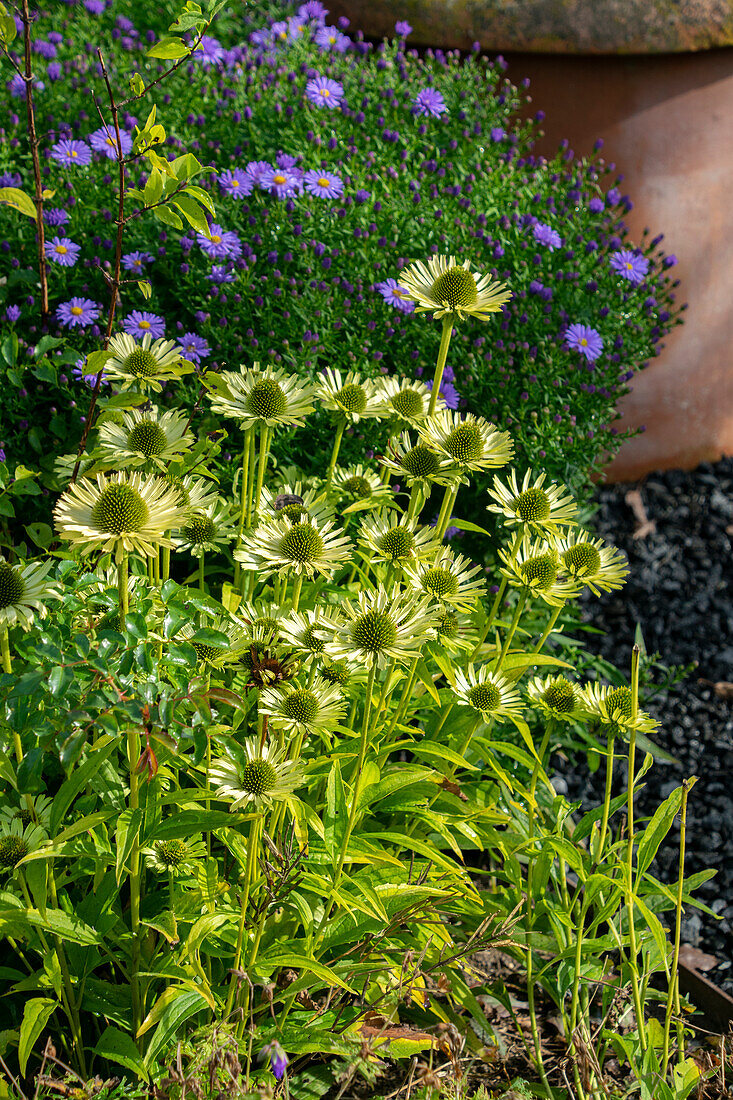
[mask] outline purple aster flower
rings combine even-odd
[[[276,42],[288,42],[288,23],[284,21],[277,21],[272,24],[270,30]]]
[[[84,0],[84,7],[90,14],[97,15],[103,14],[105,7],[104,0]]]
[[[288,1056],[280,1044],[275,1040],[263,1047],[261,1053],[269,1058],[271,1069],[277,1080],[281,1080],[285,1073],[288,1063]]]
[[[669,267],[677,265],[678,260],[675,254],[670,254],[664,258],[663,263],[663,267]]]
[[[221,190],[226,194],[235,198],[242,199],[251,194],[255,185],[254,179],[245,170],[238,168],[231,170],[225,170],[218,175],[217,181]]]
[[[210,237],[208,238],[201,233],[196,233],[196,238],[203,252],[212,258],[220,259],[225,258],[235,259],[241,255],[242,247],[238,235],[232,231],[226,231],[219,225],[211,222],[210,229]]]
[[[115,131],[113,127],[105,125],[89,135],[88,139],[91,146],[95,151],[104,155],[107,159],[116,160],[118,149]],[[123,156],[127,156],[132,150],[132,139],[126,131],[120,129],[120,141]]]
[[[63,75],[63,70],[61,64],[57,61],[53,61],[49,63],[46,73],[49,80],[53,82],[61,80]]]
[[[337,174],[324,171],[313,170],[305,173],[304,180],[306,192],[311,195],[315,195],[325,199],[331,199],[340,198],[344,192],[342,180]]]
[[[562,240],[559,234],[551,226],[538,222],[532,226],[532,232],[535,239],[541,244],[547,247],[549,251],[553,251],[562,245]]]
[[[301,38],[304,33],[307,19],[297,16],[293,16],[288,18],[287,22],[288,40],[292,42]]]
[[[351,39],[335,27],[327,26],[321,26],[316,32],[314,39],[316,45],[323,49],[341,53],[345,52],[351,44]]]
[[[80,358],[77,361],[71,372],[73,377],[78,381],[82,381],[90,388],[94,388],[97,377],[97,373],[84,373],[85,360]],[[101,385],[109,385],[109,382],[103,370],[102,372]]]
[[[64,167],[79,166],[88,166],[91,162],[92,156],[90,147],[84,141],[73,139],[63,139],[53,145],[51,149],[51,157]]]
[[[18,305],[11,305],[7,307],[5,315],[8,322],[13,323],[17,322],[21,316],[22,311]]]
[[[589,201],[588,206],[589,210],[593,213],[601,213],[605,208],[605,203],[603,199],[598,197],[594,197]]]
[[[497,143],[502,141],[507,137],[506,132],[504,128],[500,127],[495,127],[490,130],[490,137],[492,142]]]
[[[13,98],[25,99],[26,95],[26,86],[24,78],[19,74],[15,74],[10,80],[6,82],[6,86],[10,94]]]
[[[0,462],[5,462],[6,460],[6,454],[3,448],[1,446],[0,449]]]
[[[303,19],[323,20],[328,13],[327,9],[324,6],[319,0],[306,0],[298,9],[298,16]]]
[[[22,183],[22,178],[18,173],[6,172],[0,175],[0,187],[19,187]]]
[[[302,189],[301,181],[298,175],[294,173],[292,169],[284,168],[271,168],[261,177],[259,186],[264,190],[268,190],[279,198],[285,198],[299,193]]]
[[[648,259],[629,250],[622,249],[611,254],[609,261],[611,267],[634,286],[640,285],[648,273],[649,265]]]
[[[221,265],[214,265],[208,275],[206,276],[207,280],[215,284],[231,283],[235,281],[236,277],[234,273]]]
[[[224,46],[213,36],[203,35],[199,46],[193,56],[194,60],[200,61],[205,67],[210,67],[223,61],[225,54]]]
[[[134,252],[126,254],[121,257],[121,263],[123,268],[128,271],[138,272],[142,270],[147,263],[152,262],[154,258],[152,254],[146,252],[134,251]]]
[[[52,32],[47,35],[48,41],[56,45],[62,45],[64,40],[62,35],[58,32]]]
[[[449,381],[443,378],[439,390],[439,395],[443,400],[447,408],[454,410],[458,409],[460,396],[455,386]],[[433,384],[433,379],[428,379],[425,384],[432,392]]]
[[[56,236],[45,243],[45,256],[52,262],[57,263],[62,266],[66,266],[70,267],[74,266],[78,259],[82,247],[72,242],[69,238]]]
[[[306,96],[310,102],[317,106],[329,109],[336,109],[340,106],[344,93],[343,85],[327,77],[318,76],[313,79],[307,81],[305,91]]]
[[[38,54],[46,60],[53,60],[57,54],[57,47],[51,42],[43,40],[36,40],[32,46],[33,52]]]
[[[442,114],[447,113],[448,109],[441,93],[432,87],[421,90],[412,100],[413,105],[412,110],[412,114],[439,118]]]
[[[253,186],[262,187],[262,178],[264,174],[272,170],[272,166],[269,162],[261,161],[251,161],[245,167],[244,171],[247,176],[253,180]]]
[[[265,49],[273,45],[274,37],[270,28],[264,28],[253,31],[249,36],[249,40],[252,45]]]
[[[162,338],[165,334],[165,322],[163,318],[149,312],[134,310],[122,321],[122,329],[131,336],[142,337],[147,333],[154,339]]]
[[[576,350],[590,362],[597,360],[603,349],[603,340],[599,333],[594,328],[578,323],[569,325],[565,333],[565,342],[567,347],[572,350]]]
[[[416,304],[408,295],[407,290],[403,287],[393,278],[388,279],[375,285],[375,289],[381,294],[386,301],[402,312],[406,313],[410,313],[414,311]]]
[[[607,201],[612,205],[616,205],[620,200],[620,193],[619,189],[614,187],[609,190],[606,195]]]
[[[405,37],[409,36],[412,32],[413,28],[407,21],[398,21],[395,25],[395,31],[398,36]]]
[[[50,227],[61,227],[66,225],[70,219],[68,212],[64,209],[60,208],[50,208],[46,207],[43,214],[44,220]]]
[[[195,363],[199,363],[201,359],[210,356],[211,350],[206,340],[194,333],[189,332],[178,338],[178,342],[183,349],[186,358]]]
[[[56,311],[56,315],[59,323],[66,327],[83,327],[93,322],[98,318],[101,307],[93,301],[82,297],[73,297],[68,301],[59,305]]]

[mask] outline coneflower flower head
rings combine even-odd
[[[399,476],[409,487],[418,482],[424,485],[437,484],[446,486],[455,484],[459,476],[454,465],[446,454],[426,440],[420,440],[414,445],[408,432],[404,430],[398,439],[391,439],[386,452],[380,459],[381,464]]]
[[[417,261],[400,272],[400,282],[411,299],[417,303],[416,312],[432,312],[436,319],[449,315],[457,319],[473,316],[480,320],[487,320],[492,313],[499,312],[512,295],[503,283],[494,281],[490,275],[472,272],[469,259],[459,265],[453,256],[433,256],[425,262]]]
[[[419,429],[422,441],[433,447],[447,459],[462,473],[468,470],[475,471],[505,466],[513,457],[513,444],[508,433],[500,430],[482,418],[469,414],[463,416],[455,411],[447,410],[420,425]]]
[[[503,516],[506,525],[523,525],[526,530],[541,535],[546,531],[556,531],[558,527],[576,525],[577,506],[562,484],[545,484],[545,472],[533,480],[533,473],[530,468],[525,474],[520,487],[517,481],[516,470],[510,470],[507,486],[495,475],[493,485],[488,491],[489,496],[496,502],[488,505],[486,510]]]
[[[583,712],[582,699],[580,688],[560,675],[551,675],[543,678],[538,676],[533,678],[527,685],[527,694],[531,704],[547,719],[551,718],[557,721],[570,721],[579,717]]]
[[[653,733],[658,727],[658,722],[642,710],[637,710],[637,714],[633,716],[633,699],[631,689],[625,686],[613,687],[592,682],[585,685],[580,691],[589,716],[594,717],[606,725],[627,733],[632,730],[648,734]]]
[[[335,528],[332,522],[319,525],[308,521],[292,523],[284,517],[262,522],[253,532],[248,534],[242,549],[234,551],[234,558],[247,568],[286,576],[293,573],[309,576],[317,574],[331,575],[338,567],[351,559],[352,544],[339,527]]]
[[[434,530],[428,527],[418,527],[417,520],[407,520],[403,515],[381,517],[377,515],[363,522],[359,535],[359,541],[367,546],[371,552],[371,563],[383,562],[396,565],[434,556],[440,550],[440,542],[436,539]]]
[[[347,468],[336,467],[333,474],[332,487],[334,495],[348,502],[341,509],[343,515],[383,507],[394,500],[393,493],[389,485],[384,483],[374,471],[362,464],[358,464]]]
[[[44,563],[34,562],[12,565],[0,557],[0,630],[7,630],[19,625],[26,630],[31,626],[35,615],[42,617],[46,614],[45,601],[60,597],[60,589],[57,583],[48,579],[48,575],[53,566],[53,561]]]
[[[365,417],[380,418],[383,414],[375,382],[370,379],[362,379],[352,370],[344,377],[339,370],[327,368],[316,382],[317,397],[323,408],[344,418],[353,424]]]
[[[345,704],[339,686],[329,682],[318,676],[307,684],[294,680],[279,688],[262,689],[258,706],[260,712],[267,715],[273,727],[288,729],[295,732],[310,732],[334,729],[344,718]]]
[[[383,668],[392,660],[404,664],[419,655],[426,641],[433,637],[436,615],[422,596],[381,588],[370,592],[360,591],[355,602],[344,605],[341,630],[326,642],[326,653],[337,661],[343,659]]]
[[[486,581],[481,569],[477,566],[473,566],[466,558],[447,547],[442,547],[438,556],[431,560],[424,560],[405,567],[405,580],[409,585],[437,602],[468,611],[474,608],[478,597],[486,591]]]
[[[554,544],[543,540],[534,540],[525,535],[514,557],[507,548],[499,550],[499,557],[505,563],[500,571],[513,587],[528,589],[529,596],[541,598],[550,605],[558,606],[578,594],[579,586],[575,581],[560,576],[559,563],[559,556]]]
[[[466,671],[456,670],[454,692],[460,705],[468,706],[479,712],[485,720],[491,718],[518,716],[522,714],[522,702],[519,693],[510,681],[502,674],[493,672],[485,666],[476,670],[473,665],[469,665]]]
[[[395,376],[384,377],[378,384],[377,394],[380,401],[382,417],[392,417],[406,424],[415,424],[427,418],[432,391],[422,381]],[[438,396],[436,410],[439,411],[446,407],[442,399]]]
[[[227,417],[238,420],[244,429],[259,423],[273,427],[304,425],[304,417],[313,411],[312,400],[316,389],[311,384],[270,365],[262,369],[256,361],[251,368],[242,367],[239,372],[225,371],[220,374],[210,372],[206,374],[204,380],[213,411],[220,413]]]
[[[109,380],[121,382],[123,390],[135,386],[143,392],[149,389],[160,393],[163,383],[175,380],[195,369],[194,365],[184,357],[183,349],[172,340],[158,339],[153,342],[150,333],[145,333],[139,343],[129,333],[120,333],[111,338],[108,349],[110,356],[104,364],[105,375]]]
[[[593,538],[587,531],[579,530],[566,537],[559,539],[556,544],[560,558],[561,568],[570,578],[587,587],[597,596],[602,591],[609,591],[622,588],[625,583],[629,570],[627,562],[623,554],[615,548],[607,545],[599,538]]]
[[[140,466],[155,466],[164,471],[170,463],[193,445],[194,437],[187,427],[187,416],[175,410],[161,411],[152,405],[146,412],[136,408],[122,414],[122,424],[106,421],[99,429],[98,449],[102,462],[121,468]]]
[[[252,802],[256,809],[264,808],[274,801],[287,800],[303,781],[304,773],[300,765],[285,759],[285,748],[278,749],[268,742],[260,747],[259,740],[247,740],[239,747],[232,746],[230,752],[225,756],[212,761],[209,773],[211,786],[215,788],[219,798],[231,801],[231,811]]]

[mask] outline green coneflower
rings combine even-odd
[[[379,508],[393,503],[394,495],[389,485],[383,483],[375,472],[361,463],[347,468],[336,467],[333,474],[333,489],[335,495],[348,502],[342,509],[343,514],[349,514],[354,512]]]
[[[244,429],[257,424],[272,428],[286,426],[303,426],[304,417],[313,411],[312,402],[315,390],[313,385],[270,365],[262,369],[256,361],[251,368],[242,367],[239,372],[225,371],[218,374],[211,372],[207,373],[204,380],[213,411],[238,421]]]
[[[38,823],[45,832],[49,830],[51,812],[53,804],[51,799],[43,795],[27,796],[20,806],[4,806],[0,812],[0,836],[8,833],[11,822],[18,821],[24,830],[30,825]]]
[[[177,643],[187,642],[194,650],[200,663],[219,668],[239,663],[248,652],[252,643],[251,632],[243,628],[238,621],[222,615],[202,622],[198,628],[189,623],[184,625],[171,640]],[[224,635],[228,640],[226,644],[203,642],[193,640],[199,629],[210,629]]]
[[[173,540],[165,533],[183,525],[188,515],[180,506],[178,492],[157,476],[122,472],[109,475],[98,474],[94,479],[82,479],[69,487],[60,498],[54,510],[57,534],[81,549],[82,555],[95,550],[114,553],[118,561],[122,553],[135,553],[148,557],[154,555],[160,546],[173,547]]]
[[[404,576],[406,583],[429,598],[446,605],[466,611],[470,611],[476,606],[477,598],[486,591],[486,578],[479,566],[474,566],[464,556],[454,553],[449,547],[443,547],[437,557],[432,560],[425,560],[406,567]]]
[[[520,694],[509,680],[502,675],[493,672],[485,666],[476,670],[473,665],[469,665],[465,673],[456,669],[455,678],[454,693],[459,704],[470,707],[480,713],[484,719],[506,717],[521,716],[523,708]]]
[[[660,724],[645,712],[638,710],[636,717],[632,717],[632,693],[629,687],[612,687],[592,682],[579,689],[589,717],[594,717],[606,725],[615,727],[624,732],[628,732],[634,729],[645,734],[652,734]]]
[[[183,840],[177,839],[156,841],[148,848],[142,850],[147,867],[159,874],[168,874],[177,877],[191,873],[207,856],[206,847],[199,834]]]
[[[432,611],[423,597],[394,590],[380,589],[371,592],[360,591],[356,601],[343,605],[344,615],[339,633],[326,643],[326,653],[336,660],[344,659],[383,668],[393,660],[399,663],[406,663],[419,655],[426,642],[435,636],[435,622],[437,615]]]
[[[268,716],[272,727],[307,733],[332,730],[343,720],[346,705],[338,685],[326,681],[317,675],[309,685],[295,680],[278,688],[265,689],[261,692],[258,706],[260,711]]]
[[[166,473],[158,477],[177,492],[180,507],[190,513],[204,512],[218,503],[220,498],[216,484],[202,477],[198,477],[188,474],[182,476]]]
[[[494,281],[491,275],[471,271],[471,264],[468,259],[459,265],[454,256],[432,256],[426,262],[416,261],[400,272],[400,284],[407,292],[408,297],[417,303],[415,312],[431,312],[436,319],[451,315],[456,318],[474,317],[480,320],[487,320],[491,314],[499,312],[512,295],[503,283]]]
[[[236,538],[236,530],[231,521],[229,509],[224,503],[218,503],[203,510],[190,513],[184,525],[176,531],[174,541],[176,548],[188,550],[193,556],[199,557],[206,552],[220,549],[230,544]]]
[[[363,522],[359,535],[359,541],[371,550],[371,563],[382,562],[395,565],[400,565],[433,556],[440,550],[440,542],[436,539],[434,529],[418,525],[417,520],[408,520],[403,516],[374,516]]]
[[[319,658],[325,652],[325,639],[330,638],[338,628],[339,616],[335,607],[318,607],[315,609],[302,612],[292,612],[280,621],[279,625],[282,636],[295,653]]]
[[[405,430],[398,439],[390,441],[386,454],[380,458],[381,464],[399,476],[401,480],[411,487],[415,482],[427,487],[433,484],[448,486],[454,485],[458,478],[451,461],[445,454],[427,441],[421,440],[414,445],[409,434]]]
[[[321,525],[334,520],[334,509],[323,498],[321,491],[312,487],[305,488],[300,481],[280,486],[276,493],[263,485],[261,496],[259,514],[261,521],[271,521],[281,518],[288,518],[292,523],[303,522],[310,522]]]
[[[234,558],[247,569],[259,570],[266,574],[312,576],[316,574],[331,575],[338,567],[351,560],[351,541],[331,522],[320,525],[308,522],[292,523],[286,518],[263,523],[247,536],[243,548],[234,552]]]
[[[31,823],[24,825],[20,817],[16,817],[8,823],[0,836],[0,872],[4,871],[12,874],[19,862],[32,852],[41,847],[48,838],[47,833],[39,824]]]
[[[268,742],[261,746],[257,740],[248,740],[225,757],[214,759],[209,770],[210,782],[215,789],[217,797],[231,802],[230,810],[235,810],[251,802],[256,810],[268,807],[273,801],[287,800],[304,781],[304,770],[294,762],[285,759],[285,747],[278,749]]]
[[[580,688],[561,675],[551,675],[543,677],[536,676],[529,681],[526,688],[529,702],[540,711],[545,719],[553,719],[561,722],[574,720],[584,713]]]
[[[540,598],[552,606],[558,606],[578,594],[579,586],[576,582],[561,577],[559,573],[559,556],[554,544],[543,540],[532,540],[526,535],[513,558],[509,549],[499,550],[499,556],[505,565],[499,570],[512,587],[527,589],[530,596]]]
[[[447,410],[422,424],[420,428],[421,439],[437,450],[462,472],[469,470],[475,471],[505,466],[513,457],[513,444],[508,433],[500,430],[482,418],[471,414],[463,415],[455,411]]]
[[[440,609],[435,623],[436,635],[436,643],[445,651],[451,653],[472,652],[476,643],[477,632],[469,616],[460,612],[450,605],[444,604]]]
[[[187,417],[173,409],[162,413],[157,407],[151,406],[146,412],[136,408],[123,414],[122,424],[109,421],[104,423],[99,430],[98,448],[102,461],[118,468],[153,465],[164,471],[171,461],[191,447],[194,441],[192,433],[187,430]]]
[[[533,480],[533,474],[530,468],[525,474],[521,486],[517,482],[516,472],[512,470],[509,475],[507,486],[495,475],[492,489],[488,489],[488,493],[497,503],[488,505],[486,510],[503,516],[506,525],[522,525],[528,530],[540,535],[548,530],[554,532],[561,526],[574,526],[576,522],[577,505],[562,484],[545,485],[545,472]]]
[[[36,615],[44,617],[47,610],[45,604],[46,600],[59,598],[61,592],[59,584],[47,578],[55,562],[39,563],[33,562],[12,566],[0,556],[0,633],[19,625],[25,630],[29,629]]]
[[[339,370],[327,367],[316,383],[316,392],[321,407],[344,418],[351,423],[356,423],[362,418],[378,418],[382,416],[382,409],[377,393],[375,381],[368,379],[361,379],[355,372],[349,371],[344,378]]]
[[[105,375],[111,380],[123,383],[123,390],[136,383],[141,390],[161,391],[163,383],[175,380],[195,370],[194,365],[184,358],[183,349],[174,342],[161,339],[152,342],[149,333],[145,333],[140,344],[126,332],[111,337],[108,349],[111,355],[104,365]]]
[[[579,530],[564,538],[558,539],[556,544],[560,559],[562,571],[579,584],[587,587],[598,597],[602,589],[607,592],[624,587],[629,571],[628,563],[621,551],[604,543],[602,539],[592,537],[587,531]]]
[[[431,390],[420,380],[406,378],[402,376],[387,376],[377,382],[377,395],[381,405],[381,416],[391,417],[405,424],[415,425],[427,418],[431,397]],[[440,411],[446,407],[440,395],[437,399],[437,407]]]
[[[280,638],[280,627],[286,613],[284,609],[278,605],[268,602],[243,602],[237,607],[235,621],[242,626],[243,630],[249,631],[252,640],[267,641],[271,644],[276,644]]]

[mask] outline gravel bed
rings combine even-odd
[[[638,622],[649,654],[658,650],[665,665],[698,664],[694,672],[662,699],[647,705],[648,711],[662,723],[655,742],[677,757],[679,765],[656,762],[638,799],[639,814],[649,814],[686,777],[699,776],[688,805],[686,870],[690,874],[713,866],[718,873],[696,893],[721,919],[715,919],[688,906],[683,926],[683,940],[720,960],[708,977],[733,995],[733,698],[714,686],[733,679],[733,457],[714,464],[705,464],[690,472],[672,471],[650,475],[642,484],[602,486],[597,494],[601,506],[592,523],[598,534],[626,552],[632,572],[623,590],[585,604],[585,621],[607,632],[603,635],[584,635],[586,646],[626,672]],[[604,769],[591,776],[583,767],[569,773],[564,763],[561,773],[570,799],[601,801]],[[652,870],[667,882],[676,878],[679,833],[677,821]],[[651,527],[638,538],[644,525],[644,512]]]

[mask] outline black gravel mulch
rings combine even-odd
[[[647,709],[662,724],[654,740],[680,760],[678,765],[656,762],[638,799],[639,814],[650,814],[686,776],[700,777],[689,798],[686,869],[688,874],[714,866],[718,874],[696,894],[721,918],[717,920],[688,908],[683,926],[683,941],[716,957],[720,962],[707,976],[720,987],[733,995],[733,689],[726,695],[725,683],[733,680],[733,457],[712,465],[707,463],[690,472],[672,471],[650,475],[640,484],[599,487],[600,508],[592,523],[598,534],[627,553],[631,572],[623,590],[586,603],[584,620],[607,633],[584,635],[584,645],[627,673],[636,627],[640,624],[648,653],[658,651],[666,665],[698,664],[693,673],[662,699],[648,704]],[[579,763],[575,771],[562,770],[569,798],[598,803],[602,797],[603,768],[591,776]],[[667,882],[676,879],[679,833],[678,820],[659,854],[654,871]]]

